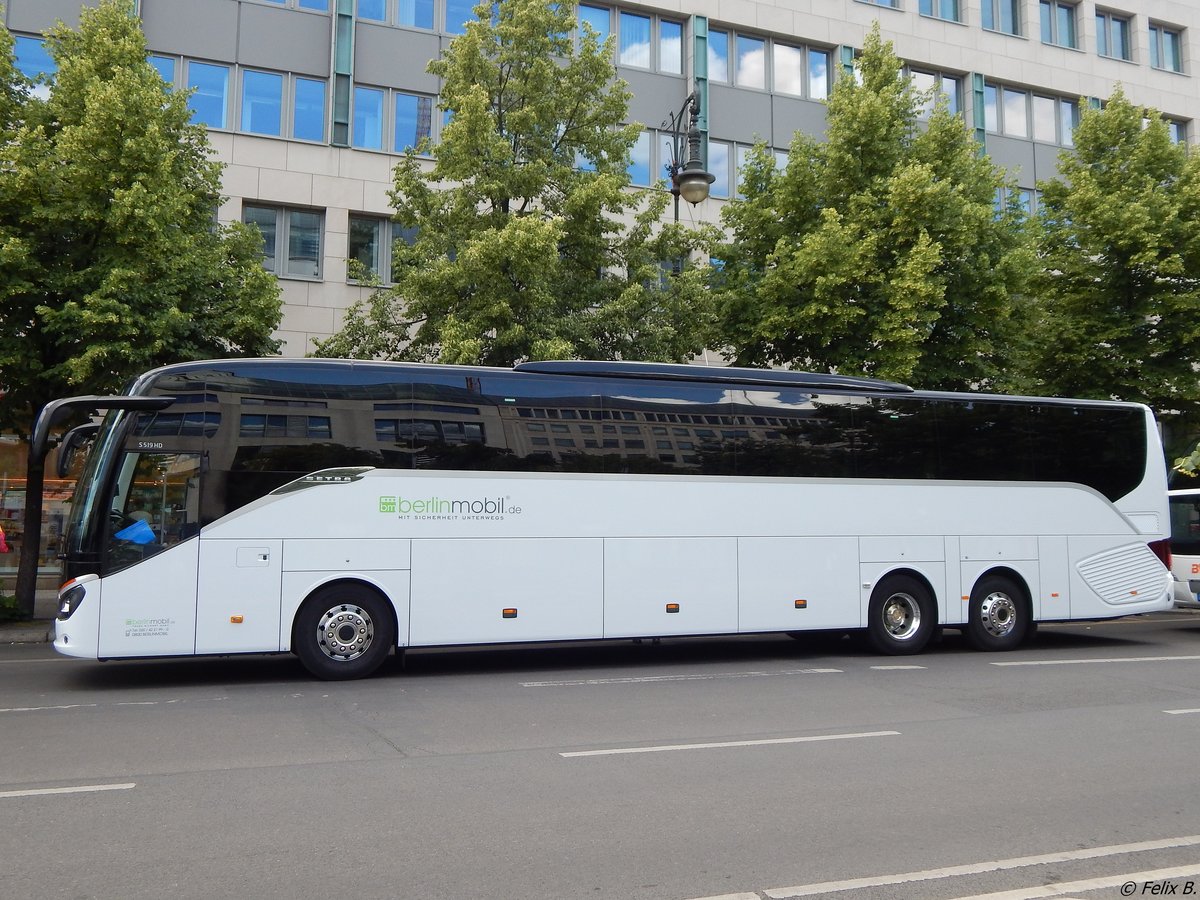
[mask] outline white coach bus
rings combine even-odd
[[[373,672],[393,649],[453,645],[864,628],[879,652],[918,653],[939,627],[961,627],[976,648],[1000,651],[1018,646],[1038,621],[1098,619],[1169,609],[1166,470],[1153,416],[1137,404],[925,392],[878,380],[784,372],[637,363],[531,362],[507,369],[317,360],[264,359],[197,362],[159,368],[134,379],[124,396],[71,398],[48,406],[34,433],[35,452],[47,445],[51,428],[71,410],[106,409],[72,504],[55,646],[64,655],[102,659],[291,651],[319,678],[357,678]]]

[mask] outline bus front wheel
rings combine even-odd
[[[880,582],[872,592],[868,612],[867,634],[872,645],[878,652],[893,655],[918,654],[928,644],[936,628],[936,605],[931,591],[920,579],[907,575],[892,575]]]
[[[366,677],[376,671],[386,658],[395,642],[395,625],[391,608],[382,596],[367,586],[359,584],[334,584],[319,589],[306,600],[297,616],[292,646],[303,664],[313,675],[326,680],[342,680]]]
[[[1003,651],[1015,649],[1024,641],[1031,625],[1030,606],[1026,593],[1009,578],[997,574],[981,578],[971,593],[968,624],[965,633],[969,644],[977,650],[990,651]]]

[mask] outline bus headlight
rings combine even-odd
[[[69,582],[60,589],[58,598],[59,602],[59,611],[57,617],[60,622],[69,619],[82,602],[86,594],[86,588],[81,584]]]

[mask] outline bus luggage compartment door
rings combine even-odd
[[[266,652],[279,650],[279,626],[282,572],[282,540],[201,539],[197,606],[196,653]]]

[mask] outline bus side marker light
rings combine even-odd
[[[676,603],[667,603],[666,606],[666,613],[676,613],[680,612],[680,604]]]
[[[807,609],[807,600],[803,599],[797,599],[794,604],[796,609]]]
[[[518,614],[518,610],[515,608],[506,608],[502,610],[502,617],[507,619],[510,618],[516,618]]]
[[[966,602],[970,599],[969,595],[962,595],[962,600]]]
[[[230,618],[230,622],[233,624],[242,624],[244,621],[244,617],[241,615],[232,615]]]
[[[1057,592],[1052,592],[1050,595],[1052,599],[1056,599],[1061,595]]]

